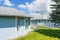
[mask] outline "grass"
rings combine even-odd
[[[38,29],[40,30],[36,31],[36,30],[31,32],[24,36],[16,38],[15,40],[60,40],[60,29],[58,28],[46,28],[42,27]]]

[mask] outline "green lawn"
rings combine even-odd
[[[15,40],[60,40],[60,29],[53,28],[55,29],[51,28],[40,28],[38,29],[40,30],[31,32],[24,36],[16,38]]]

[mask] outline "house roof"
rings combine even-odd
[[[35,14],[33,18],[31,18],[31,20],[35,20],[44,19],[49,19],[49,14],[36,14],[36,16]]]
[[[25,13],[21,12],[18,10],[13,8],[5,7],[0,7],[0,16],[15,16],[26,17],[31,17],[31,16]]]

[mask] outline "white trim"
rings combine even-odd
[[[16,38],[18,34],[17,31],[17,15],[15,18],[15,23],[16,31],[15,29],[16,32],[15,34]]]

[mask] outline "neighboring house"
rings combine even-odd
[[[33,19],[32,17],[31,20],[31,24],[39,26],[47,26],[47,25],[49,22],[49,15],[47,14],[37,14],[39,15],[34,15]]]
[[[39,26],[43,26],[47,27],[54,28],[54,23],[50,22],[49,19],[50,21],[49,16],[50,18],[49,14],[42,14],[38,13],[38,14],[33,15],[33,18],[31,18],[31,25],[32,25],[36,26],[34,25]],[[60,24],[57,24],[56,27],[60,27]]]
[[[30,20],[31,16],[29,16],[29,15],[19,11],[20,10],[17,10],[13,8],[4,7],[0,7],[0,40],[2,39],[6,39],[9,38],[7,39],[12,38],[18,35],[18,36],[23,35],[29,31],[29,26],[30,28],[29,24],[30,26]]]

